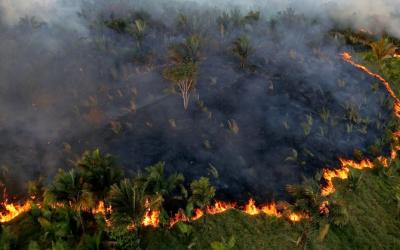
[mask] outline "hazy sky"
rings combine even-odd
[[[384,28],[400,38],[400,19],[399,15],[400,5],[400,1],[396,0],[292,0],[215,0],[211,1],[207,0],[176,0],[176,2],[188,2],[193,1],[201,5],[216,6],[223,8],[230,7],[235,5],[245,9],[259,7],[269,14],[273,14],[288,7],[292,7],[300,12],[319,15],[326,17],[331,17],[345,21],[359,28],[363,28],[375,30]],[[47,21],[59,19],[73,21],[70,17],[74,15],[79,7],[79,4],[84,0],[0,0],[0,7],[7,22],[14,22],[19,20],[19,18],[27,15],[32,16],[38,16]],[[147,1],[139,0],[135,1],[131,0],[121,0],[128,2]],[[163,0],[154,0],[158,2]],[[393,16],[397,14],[396,18]]]

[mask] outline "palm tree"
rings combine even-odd
[[[240,66],[243,70],[244,69],[248,62],[248,59],[251,54],[253,50],[253,49],[247,36],[242,36],[238,38],[233,42],[232,51],[240,60]]]
[[[347,224],[349,216],[347,210],[342,201],[327,197],[321,195],[321,187],[320,182],[312,179],[305,179],[302,185],[291,185],[287,186],[287,191],[296,199],[292,206],[292,210],[308,213],[312,219],[302,222],[301,221],[302,233],[297,241],[297,245],[304,249],[306,248],[307,244],[310,240],[310,235],[314,232],[319,230],[318,240],[322,241],[325,238],[329,231],[331,225],[341,226]]]
[[[30,181],[28,181],[27,186],[27,190],[28,194],[33,200],[37,200],[41,201],[43,197],[43,195],[45,188],[44,183],[44,179],[41,175],[40,177],[34,180]]]
[[[382,66],[383,61],[391,57],[395,54],[396,50],[396,48],[391,42],[384,38],[381,38],[381,39],[370,44],[370,46],[372,50],[372,52],[379,65]]]
[[[143,218],[148,210],[152,210],[159,209],[162,203],[162,197],[159,195],[150,195],[146,194],[146,186],[142,183],[137,182],[133,182],[128,179],[124,179],[118,184],[113,184],[110,191],[109,198],[110,202],[113,209],[112,217],[112,221],[118,225],[134,225],[135,229],[139,229]]]
[[[187,38],[184,43],[181,43],[171,47],[169,50],[169,57],[171,61],[177,64],[188,63],[196,63],[199,61],[200,57],[201,42],[200,37],[196,35],[192,35]]]
[[[55,177],[53,183],[50,184],[45,191],[45,203],[51,203],[63,204],[77,211],[82,210],[88,210],[94,206],[92,193],[85,188],[82,176],[80,172],[73,169],[67,172],[63,170],[59,170],[59,171]]]
[[[166,177],[164,172],[165,164],[164,162],[160,162],[156,164],[147,168],[146,170],[147,174],[145,178],[146,192],[148,194],[161,194],[164,198],[168,196],[174,192],[177,188],[183,184],[184,180],[184,175],[176,173],[168,176],[168,178]]]
[[[92,193],[96,199],[104,202],[107,195],[110,189],[111,185],[117,183],[121,180],[122,176],[122,172],[116,165],[113,157],[110,154],[104,155],[101,154],[99,148],[91,152],[89,151],[85,152],[81,158],[76,164],[77,169],[81,172],[86,189]]]
[[[166,68],[163,73],[165,78],[175,83],[181,93],[183,100],[183,105],[185,110],[187,110],[190,96],[190,92],[194,89],[196,82],[198,68],[197,64],[193,63],[185,63]]]
[[[321,188],[320,183],[312,179],[305,179],[301,185],[288,185],[286,189],[287,189],[288,193],[295,198],[295,202],[292,207],[294,210],[302,212],[306,211],[312,214],[319,214],[319,206],[326,198],[321,195]]]
[[[90,211],[94,206],[93,197],[92,193],[84,188],[84,184],[83,179],[80,172],[73,169],[65,173],[65,171],[60,169],[55,177],[54,181],[50,185],[45,191],[44,196],[44,200],[46,204],[61,204],[68,207],[72,209],[78,213],[79,219],[83,230],[85,233],[85,228],[82,216],[82,211]]]
[[[202,209],[203,209],[207,206],[210,205],[211,200],[214,198],[216,190],[210,183],[208,178],[204,177],[202,177],[199,179],[194,181],[190,184],[191,196],[189,200],[192,203],[196,206]]]

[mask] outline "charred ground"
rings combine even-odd
[[[17,182],[46,173],[50,177],[55,170],[88,148],[101,148],[114,154],[125,168],[136,171],[159,161],[166,161],[168,172],[182,172],[190,179],[207,174],[213,174],[221,195],[227,198],[244,199],[254,195],[263,200],[283,196],[286,184],[299,183],[303,175],[310,176],[322,168],[336,165],[338,156],[370,154],[385,148],[384,134],[390,120],[391,104],[387,94],[376,80],[351,67],[340,59],[340,52],[349,49],[343,40],[331,36],[325,23],[311,20],[288,10],[269,20],[263,19],[258,12],[241,13],[237,11],[226,13],[211,11],[182,13],[159,17],[146,12],[132,9],[105,14],[104,10],[92,13],[84,9],[80,16],[86,32],[62,32],[61,27],[48,25],[33,18],[24,18],[17,26],[3,31],[4,45],[13,44],[11,49],[3,45],[3,54],[7,57],[12,50],[17,55],[2,68],[4,81],[3,104],[10,112],[4,112],[1,164],[18,170],[11,174]],[[179,95],[163,76],[163,69],[171,64],[171,47],[185,46],[186,38],[198,36],[201,43],[195,55],[199,69],[196,87],[192,92],[188,111],[183,109]],[[246,64],[242,65],[240,56],[233,52],[236,41],[241,38],[247,40]]]

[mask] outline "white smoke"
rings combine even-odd
[[[358,29],[366,29],[375,32],[387,31],[400,39],[400,0],[285,0],[176,0],[174,1],[169,1],[171,5],[179,3],[196,3],[192,6],[203,6],[226,9],[236,7],[246,11],[250,9],[261,9],[264,14],[273,15],[287,8],[292,8],[298,12],[306,14],[310,16],[316,16],[331,19],[342,22]],[[0,12],[5,22],[11,24],[18,22],[21,17],[28,16],[35,16],[46,22],[61,22],[65,25],[70,26],[76,26],[75,16],[79,10],[79,5],[84,1],[96,1],[94,0],[0,0]],[[126,4],[135,4],[139,1],[142,6],[148,4],[150,12],[156,6],[154,2],[158,1],[165,4],[162,0],[149,1],[135,0],[110,0],[111,3],[123,2]]]

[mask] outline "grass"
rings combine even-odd
[[[334,195],[336,199],[342,200],[349,211],[349,221],[347,225],[341,227],[332,225],[324,241],[320,242],[316,237],[318,232],[312,234],[306,248],[312,249],[400,249],[400,227],[399,212],[397,208],[397,202],[394,198],[393,185],[400,183],[399,177],[392,178],[379,176],[372,170],[362,170],[365,171],[356,190],[351,192],[346,181],[335,181],[338,190]],[[183,237],[178,228],[170,230],[160,230],[148,229],[143,243],[146,249],[188,249],[189,244],[194,249],[211,249],[210,244],[215,241],[220,242],[233,237],[237,240],[234,249],[297,249],[296,242],[302,232],[302,223],[291,223],[284,220],[263,215],[249,216],[237,210],[231,210],[220,215],[208,216],[202,221],[197,221],[192,224],[193,236],[188,239]]]
[[[398,205],[394,194],[394,187],[400,184],[400,177],[389,177],[380,175],[376,170],[363,170],[363,175],[356,189],[349,189],[349,182],[345,180],[334,180],[338,191],[334,194],[334,199],[341,200],[349,212],[349,222],[344,226],[340,227],[332,224],[326,237],[322,242],[317,239],[318,231],[311,232],[305,249],[400,249],[400,225]],[[143,249],[155,250],[170,249],[197,249],[211,249],[211,243],[228,241],[232,237],[236,240],[233,249],[300,249],[296,242],[302,233],[303,225],[309,222],[293,223],[281,219],[264,215],[249,216],[238,210],[228,210],[227,212],[217,215],[208,215],[201,219],[190,224],[190,233],[183,233],[176,224],[172,229],[163,229],[145,228],[141,243]],[[32,221],[29,215],[22,215],[6,228],[18,244],[13,249],[26,249],[30,241],[39,238],[40,226]],[[361,171],[357,170],[356,174]]]

